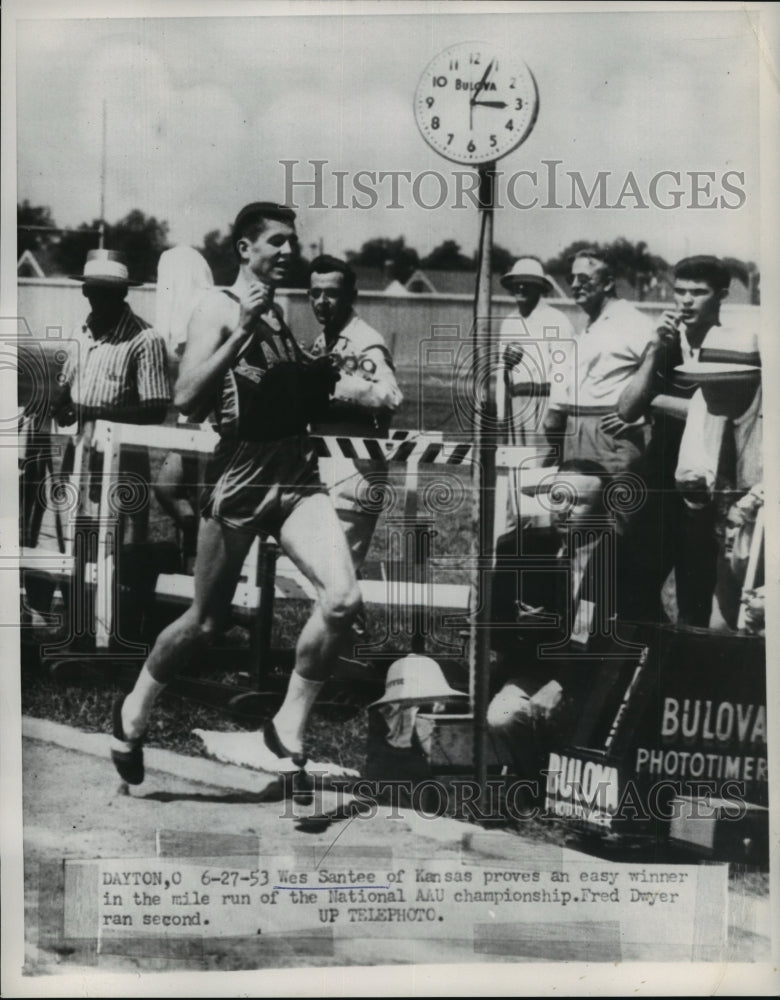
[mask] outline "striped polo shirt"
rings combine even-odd
[[[96,339],[89,328],[89,319],[75,331],[63,372],[64,382],[70,386],[72,401],[78,405],[89,408],[136,406],[140,404],[160,404],[170,402],[171,395],[166,348],[163,340],[146,321],[136,316],[126,304],[115,328],[103,337]]]

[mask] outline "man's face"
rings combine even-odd
[[[601,261],[586,257],[576,258],[572,265],[571,284],[573,297],[577,303],[589,316],[594,317],[598,316],[604,304],[614,285],[614,279],[610,276],[606,265]]]
[[[723,290],[716,290],[705,281],[683,278],[676,278],[674,284],[674,299],[682,320],[687,326],[697,328],[708,328],[718,321],[721,302],[727,293]]]
[[[604,483],[601,477],[570,472],[561,472],[556,477],[550,490],[551,522],[559,535],[566,536],[569,529],[580,525],[585,519],[601,513],[603,509],[603,495]]]
[[[311,274],[309,296],[313,311],[319,323],[329,329],[341,330],[345,323],[350,313],[354,297],[352,291],[345,287],[345,277],[341,272],[315,273]]]
[[[86,283],[82,287],[82,294],[90,302],[92,323],[99,327],[115,323],[123,309],[127,290],[125,286],[113,287],[97,285]]]
[[[532,282],[516,281],[511,284],[509,289],[517,304],[520,315],[525,318],[529,316],[537,306],[540,299],[542,290],[540,286]]]
[[[237,244],[242,262],[257,279],[272,286],[280,285],[287,276],[298,249],[298,241],[294,226],[278,220],[265,220],[264,228],[253,240],[248,237],[241,238]]]

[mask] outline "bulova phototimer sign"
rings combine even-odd
[[[656,628],[645,661],[637,671],[615,726],[615,718],[603,720],[602,740],[589,747],[555,749],[549,756],[546,803],[548,812],[603,829],[636,828],[668,822],[674,815],[673,802],[682,798],[717,800],[737,818],[746,805],[768,805],[767,730],[765,682],[765,643],[761,638],[663,626]]]

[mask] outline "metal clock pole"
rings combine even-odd
[[[494,161],[479,167],[480,258],[477,280],[472,361],[474,401],[474,459],[475,509],[477,524],[476,539],[477,549],[471,587],[475,603],[471,616],[470,669],[474,718],[474,769],[481,797],[485,796],[487,784],[487,711],[489,699],[490,662],[491,576],[495,514],[496,451],[495,420],[496,399],[494,379],[492,373],[491,275],[495,166]]]
[[[489,694],[491,611],[491,572],[493,567],[496,473],[496,373],[492,369],[491,293],[491,266],[495,173],[496,161],[518,147],[533,129],[538,111],[538,93],[532,72],[514,54],[483,42],[463,42],[448,47],[432,59],[421,76],[414,98],[414,114],[423,138],[436,152],[452,162],[479,167],[480,264],[477,282],[472,349],[473,435],[473,518],[475,522],[476,558],[470,581],[475,606],[471,607],[469,648],[470,692],[474,713],[473,728],[474,772],[484,798],[487,790],[487,713]]]

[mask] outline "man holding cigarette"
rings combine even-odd
[[[198,539],[193,606],[160,634],[129,696],[115,703],[111,752],[114,764],[125,782],[138,785],[144,778],[142,741],[154,703],[173,674],[189,665],[225,622],[242,566],[256,534],[271,534],[314,586],[318,598],[297,642],[295,665],[282,707],[258,736],[256,766],[269,771],[289,770],[305,765],[303,738],[307,719],[346,632],[359,608],[360,594],[345,537],[333,507],[318,478],[316,455],[307,434],[307,426],[325,411],[338,376],[328,357],[312,361],[303,354],[274,302],[274,289],[284,282],[297,251],[294,212],[283,206],[258,201],[242,208],[233,226],[233,244],[240,263],[239,275],[231,289],[210,291],[201,299],[191,318],[174,400],[181,412],[194,417],[214,410],[220,439],[209,466]]]
[[[720,309],[730,284],[730,271],[716,256],[698,255],[681,260],[674,269],[674,308],[663,313],[653,339],[634,378],[621,395],[617,414],[629,422],[648,412],[653,402],[653,429],[648,451],[648,502],[633,527],[644,553],[642,578],[655,592],[657,602],[667,573],[674,567],[679,623],[707,627],[710,621],[717,566],[716,505],[712,503],[713,474],[708,483],[695,462],[685,461],[678,473],[677,468],[690,402],[697,385],[672,371],[677,366],[695,366],[715,331],[722,342],[733,340],[736,351],[739,334],[721,326]],[[698,439],[694,443],[693,424],[686,434],[693,446],[689,454],[701,456],[721,446],[721,426],[703,416],[707,408],[701,392],[693,408],[700,413]]]

